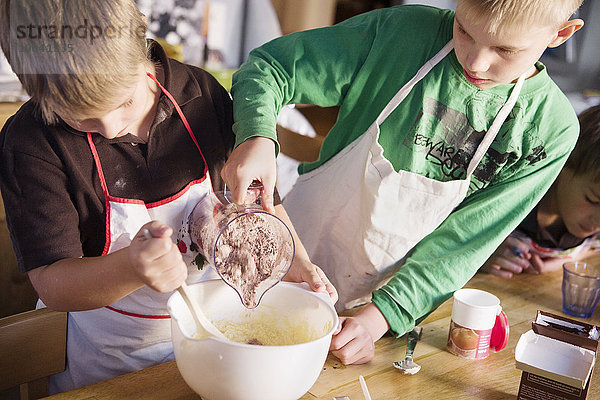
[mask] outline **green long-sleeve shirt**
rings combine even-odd
[[[340,105],[339,119],[326,137],[318,161],[299,165],[300,174],[319,167],[364,132],[399,89],[452,38],[453,12],[424,6],[397,6],[360,15],[335,26],[292,34],[275,40],[253,51],[249,59],[235,75],[232,89],[237,143],[258,135],[276,139],[275,129],[277,114],[284,104],[305,103],[323,106]],[[400,336],[467,282],[506,236],[511,232],[547,190],[561,169],[577,138],[578,122],[570,103],[549,77],[543,64],[537,63],[538,74],[526,80],[515,106],[472,177],[467,197],[438,228],[416,246],[412,255],[385,286],[373,292],[373,300],[396,333]],[[509,95],[513,85],[500,85],[491,89],[481,90],[470,84],[463,75],[463,70],[452,51],[419,83],[382,125],[379,142],[396,170],[410,171],[441,181],[464,179],[466,169],[475,149]]]

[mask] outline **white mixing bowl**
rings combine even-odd
[[[338,317],[328,296],[310,291],[306,285],[281,282],[265,293],[257,310],[300,321],[307,327],[323,334],[315,340],[298,344],[278,346],[263,346],[227,341],[211,337],[199,339],[193,337],[196,329],[192,317],[179,292],[175,292],[168,301],[168,308],[172,318],[171,326],[174,352],[178,368],[186,383],[205,400],[295,400],[304,395],[316,381],[325,363],[332,335],[338,323]],[[224,320],[236,321],[254,312],[246,309],[233,289],[219,279],[201,282],[189,286],[192,296],[196,298],[201,308],[211,321]]]

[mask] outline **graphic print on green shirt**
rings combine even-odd
[[[462,179],[466,176],[466,170],[475,150],[485,135],[487,131],[477,131],[464,113],[450,108],[432,98],[424,98],[423,108],[416,118],[415,122],[402,144],[409,151],[415,154],[422,154],[428,165],[439,168],[440,172],[435,177],[441,176],[443,181]],[[512,146],[507,151],[502,153],[490,147],[487,156],[477,168],[471,183],[471,190],[480,190],[489,184],[497,172],[507,165],[512,165],[519,159],[519,151]],[[516,123],[527,127],[526,134],[531,142],[539,142],[539,146],[533,146],[532,153],[523,158],[533,164],[547,157],[543,143],[535,134],[535,126],[534,122],[524,123],[516,118],[512,111],[498,135],[504,136],[510,133]],[[413,171],[433,179],[429,171]],[[426,135],[427,132],[435,132],[430,136]]]

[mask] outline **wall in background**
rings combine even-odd
[[[301,1],[295,0],[271,0],[279,18],[283,34],[285,34],[297,31],[327,26],[334,23],[336,4],[336,0],[305,0]]]

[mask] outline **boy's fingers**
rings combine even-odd
[[[355,336],[348,327],[351,320],[345,317],[342,323],[341,321],[339,325],[340,331],[331,339],[330,350],[335,351],[339,350],[352,340]]]
[[[528,273],[532,273],[536,274],[539,273],[537,269],[529,260],[530,259],[524,259],[520,261],[523,261],[523,271]]]
[[[504,278],[512,278],[513,273],[520,273],[521,269],[517,266],[513,264],[502,258],[498,258],[492,263],[485,264],[481,269],[484,272],[497,276]]]
[[[536,273],[540,273],[542,272],[543,262],[541,258],[536,254],[534,254],[531,258],[530,263],[532,267],[532,269],[536,271]]]
[[[523,267],[518,264],[512,262],[507,260],[503,260],[501,264],[501,269],[507,271],[514,273],[520,273],[523,271]]]
[[[246,192],[246,188],[250,185],[251,180],[245,172],[243,150],[245,141],[239,147],[234,149],[228,160],[226,162],[221,171],[221,176],[227,188],[231,192],[232,200],[237,204],[243,204]]]
[[[539,274],[540,272],[532,265],[523,271],[529,274]]]
[[[274,214],[275,212],[274,205],[273,194],[268,194],[267,192],[263,192],[261,202],[264,211]]]
[[[513,254],[520,257],[527,260],[530,256],[529,252],[530,248],[528,244],[521,240],[515,237],[509,236],[506,240],[506,242],[511,248]]]
[[[239,188],[240,186],[234,188],[230,187],[229,189],[231,192],[232,198],[234,203],[239,205],[243,205],[244,203],[246,191],[244,190],[240,190]]]
[[[137,236],[146,239],[156,238],[160,238],[166,236],[170,236],[172,233],[172,228],[169,226],[159,221],[152,221],[143,226],[138,233]]]
[[[513,272],[519,273],[531,267],[531,264],[529,260],[529,254],[523,252],[520,248],[507,246],[501,259],[502,260],[501,265],[504,269],[507,269]]]
[[[487,264],[482,267],[481,270],[492,275],[498,276],[504,278],[510,278],[514,275],[511,272],[503,270],[501,266],[496,263],[492,264]]]
[[[337,302],[338,298],[338,294],[336,289],[333,285],[329,280],[323,270],[319,268],[317,268],[317,272],[322,282],[325,286],[325,289],[329,295],[333,304]]]
[[[234,203],[240,205],[244,204],[247,189],[250,185],[252,181],[248,176],[240,174],[235,177],[232,181],[232,185],[227,187],[231,193]]]
[[[334,336],[338,334],[339,334],[342,329],[344,321],[345,321],[346,317],[339,317],[338,324],[335,331],[333,333]]]
[[[502,278],[508,279],[512,278],[513,274],[514,273],[500,269],[491,269],[489,272],[490,274],[501,277]]]
[[[270,213],[275,213],[274,204],[274,198],[275,180],[267,179],[262,180],[263,189],[261,203],[264,210]]]
[[[305,281],[308,283],[311,289],[312,290],[316,292],[325,290],[325,287],[320,276],[316,270],[315,268],[314,270],[310,271],[306,277]]]

